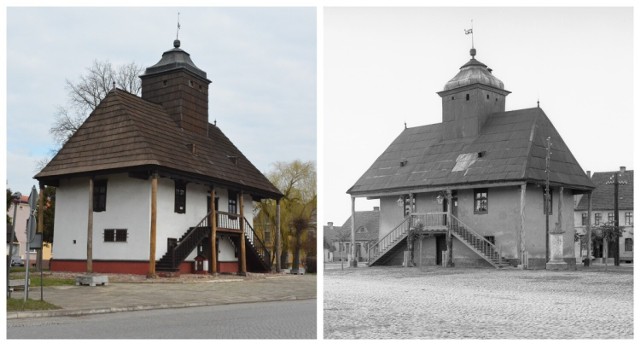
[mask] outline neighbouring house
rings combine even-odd
[[[197,272],[207,273],[228,272],[235,273],[271,271],[270,253],[253,230],[253,202],[263,199],[274,199],[279,204],[282,194],[234,145],[215,122],[211,124],[208,119],[209,81],[206,73],[195,65],[187,52],[180,48],[180,40],[175,40],[173,49],[164,52],[159,62],[149,68],[140,76],[142,85],[141,97],[113,88],[49,163],[35,176],[42,188],[46,185],[56,186],[56,199],[53,258],[50,264],[51,270],[58,271],[128,273],[153,275]]]
[[[379,234],[380,216],[380,208],[376,206],[371,211],[355,211],[355,252],[357,261],[368,261],[369,251],[370,246],[377,242]],[[332,261],[351,260],[353,250],[351,244],[352,215],[340,227],[334,226],[330,221],[327,226],[324,226],[325,236],[327,243],[332,251],[329,252]]]
[[[10,217],[15,224],[15,231],[12,257],[19,257],[25,260],[26,242],[26,237],[27,221],[28,221],[31,209],[29,205],[29,195],[22,195],[17,203],[12,201],[7,212],[7,217]],[[12,224],[8,225],[8,234],[7,239],[10,238]],[[32,250],[31,258],[34,258],[36,251]],[[14,214],[15,210],[15,220],[13,220]]]
[[[488,266],[521,265],[525,268],[563,269],[575,267],[574,244],[574,214],[573,195],[589,192],[594,186],[542,109],[538,107],[505,111],[506,96],[510,93],[488,67],[475,58],[476,50],[471,48],[471,58],[438,94],[442,99],[442,123],[406,128],[399,135],[347,192],[351,197],[353,207],[357,198],[378,199],[380,203],[379,241],[371,249],[370,265],[412,264],[423,265]],[[549,205],[545,204],[545,189],[547,178],[550,186]],[[352,242],[357,234],[351,233]],[[549,223],[547,234],[547,208]],[[414,254],[419,248],[420,256]]]
[[[586,227],[588,223],[594,228],[604,224],[614,224],[615,217],[614,192],[614,174],[618,173],[618,218],[619,224],[623,229],[623,233],[619,240],[619,246],[620,262],[633,263],[633,170],[627,170],[623,165],[618,172],[611,171],[607,172],[595,172],[591,177],[592,181],[596,187],[591,194],[591,220],[588,222],[588,195],[577,195],[574,222],[575,229],[580,241],[576,241],[576,256],[579,261],[586,258]],[[602,262],[605,255],[612,263],[614,256],[614,241],[604,243],[600,240],[594,239],[591,245],[591,254],[598,262]]]

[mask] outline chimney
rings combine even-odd
[[[626,166],[620,166],[620,173],[623,174],[624,174],[626,170]]]
[[[379,211],[380,209],[380,207],[378,206],[374,206],[373,209],[373,211]]]
[[[328,222],[328,228],[329,226],[332,230],[333,226],[333,222]]]
[[[586,173],[589,179],[590,177],[591,179],[591,171],[586,171]]]

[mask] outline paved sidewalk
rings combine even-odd
[[[606,273],[604,266],[581,267],[576,271],[555,271],[537,270],[422,267],[418,268],[388,267],[364,267],[340,269],[340,264],[325,265],[324,278],[324,338],[329,339],[630,339],[634,337],[633,290],[633,266],[608,267]]]
[[[101,313],[157,309],[219,305],[241,303],[273,301],[315,299],[317,294],[316,275],[259,274],[246,277],[227,275],[200,278],[196,280],[184,280],[174,279],[131,282],[110,282],[105,286],[62,286],[44,287],[44,300],[62,308],[58,310],[7,312],[7,319],[35,317],[68,316]],[[30,289],[29,299],[40,300],[40,286]],[[23,291],[12,292],[12,298],[24,298]]]

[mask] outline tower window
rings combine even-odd
[[[468,101],[470,99],[470,95],[468,94],[466,94],[466,100]]]
[[[163,80],[163,86],[165,86],[169,83],[168,82],[167,80]]]
[[[454,100],[454,96],[453,97],[452,95],[451,100]]]
[[[488,93],[486,97],[487,99],[487,101],[490,97]]]

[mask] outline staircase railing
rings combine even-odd
[[[433,228],[446,229],[447,223],[447,212],[430,212],[419,214],[417,213],[411,214],[412,218],[411,225],[412,227],[416,227],[421,224],[426,229]]]
[[[483,236],[476,232],[472,228],[465,224],[455,216],[451,214],[451,225],[452,233],[460,240],[471,248],[477,253],[494,265],[496,264],[492,261],[492,255],[497,254],[498,265],[502,265],[501,258],[501,250]],[[465,234],[462,233],[466,232],[470,234],[474,237],[473,243],[469,243],[465,238]]]
[[[368,253],[368,261],[371,265],[371,260],[376,260],[379,256],[383,254],[388,247],[396,242],[398,238],[402,236],[407,234],[408,229],[407,225],[409,225],[412,219],[412,215],[409,215],[398,225],[394,228],[382,238],[370,247]]]
[[[262,240],[260,238],[246,218],[244,218],[245,226],[245,235],[258,254],[262,259],[265,264],[270,267],[271,266],[270,259],[271,259],[269,250]]]
[[[203,219],[184,236],[171,251],[172,251],[172,264],[173,268],[177,268],[178,264],[182,262],[193,250],[210,232],[209,221],[211,213],[210,211]]]
[[[236,230],[240,230],[240,215],[236,214],[229,213],[227,212],[217,211],[217,227],[219,228]]]

